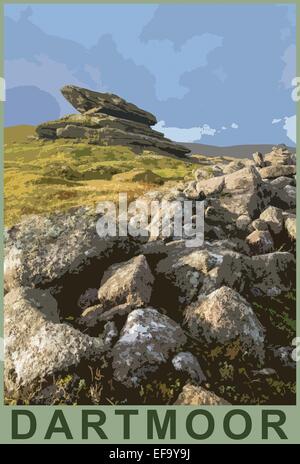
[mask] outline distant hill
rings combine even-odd
[[[271,144],[244,145],[240,145],[225,147],[207,145],[196,143],[186,143],[180,142],[180,144],[187,147],[191,150],[191,154],[199,154],[207,156],[224,156],[238,158],[251,158],[253,153],[258,151],[264,154],[270,152],[275,144],[271,145]],[[291,152],[293,153],[297,152],[295,147],[288,147]]]

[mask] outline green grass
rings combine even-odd
[[[35,139],[34,126],[17,126],[5,129],[4,181],[5,185],[5,225],[10,226],[19,222],[25,214],[47,214],[58,210],[63,211],[75,206],[94,205],[103,200],[118,201],[118,192],[127,192],[130,201],[149,190],[164,189],[176,184],[181,180],[193,178],[193,170],[202,166],[205,171],[209,169],[207,158],[199,156],[198,160],[200,164],[193,164],[184,160],[159,155],[149,151],[145,151],[139,155],[133,152],[130,148],[121,146],[95,146],[62,139],[54,141],[47,141]]]

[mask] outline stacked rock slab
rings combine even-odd
[[[81,114],[69,115],[54,121],[46,122],[38,126],[36,130],[39,138],[50,139],[64,138],[71,139],[85,139],[88,143],[107,146],[112,145],[124,145],[133,147],[141,150],[146,149],[183,158],[190,150],[165,138],[163,134],[152,129],[151,126],[155,125],[157,121],[154,115],[139,108],[114,94],[96,92],[71,85],[67,85],[61,89],[63,95],[74,107]]]

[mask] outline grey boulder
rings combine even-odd
[[[238,293],[229,287],[223,286],[203,298],[197,303],[188,307],[185,314],[187,324],[192,335],[202,338],[209,345],[221,344],[223,345],[238,340],[245,354],[249,354],[263,361],[265,353],[264,348],[264,330],[248,302]]]
[[[135,309],[130,313],[120,335],[120,338],[114,346],[112,351],[113,361],[112,365],[114,372],[114,378],[128,388],[137,386],[151,374],[155,373],[160,367],[164,366],[185,343],[186,337],[181,327],[168,317],[159,313],[158,311],[152,308]]]

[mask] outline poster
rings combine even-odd
[[[1,443],[99,443],[105,447],[107,459],[153,462],[171,459],[191,460],[194,446],[201,443],[300,443],[297,368],[299,353],[296,264],[297,187],[296,178],[296,122],[300,92],[297,61],[299,6],[294,2],[197,2],[88,3],[70,2],[1,3],[2,38],[1,81],[3,247],[1,337]]]

